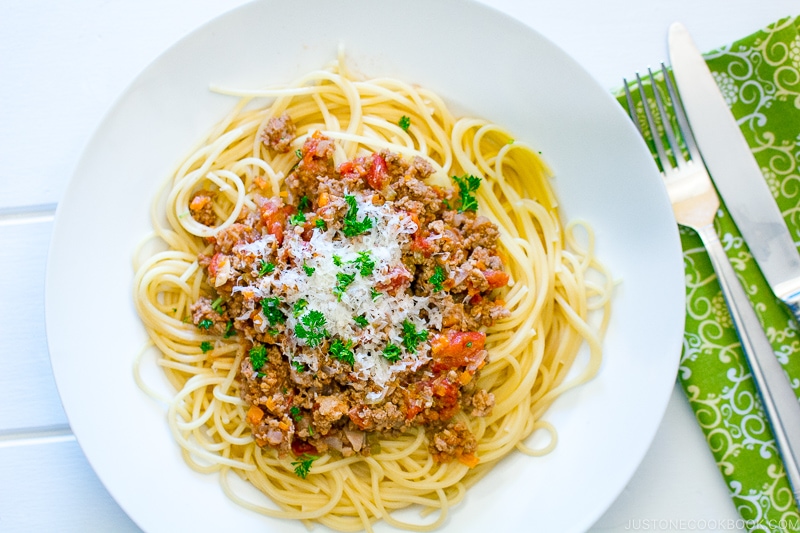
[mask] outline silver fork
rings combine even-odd
[[[800,404],[744,291],[724,251],[713,224],[720,202],[691,131],[684,109],[666,68],[662,62],[666,88],[678,125],[678,133],[683,139],[689,155],[688,159],[684,157],[660,95],[656,89],[654,73],[648,71],[656,105],[675,164],[669,158],[648,104],[644,85],[640,76],[636,74],[636,81],[649,129],[652,134],[663,176],[677,222],[694,230],[699,234],[711,260],[757,388],[776,440],[778,451],[783,460],[796,500],[800,502]],[[623,80],[630,116],[642,133],[633,103],[627,80]]]

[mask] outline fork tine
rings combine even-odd
[[[658,110],[663,124],[664,132],[678,168],[682,168],[686,166],[686,161],[675,134],[672,127],[670,117],[666,111],[666,108],[657,87],[655,77],[651,69],[648,68],[649,77],[653,91],[656,104]],[[669,93],[670,98],[673,102],[673,106],[675,106],[672,93]]]
[[[644,135],[640,125],[631,93],[629,89],[629,83],[627,79],[623,78],[623,86],[628,108],[628,113],[630,117],[641,137],[644,137]]]
[[[661,62],[662,71],[664,74],[665,82],[668,94],[673,104],[673,107],[680,130],[688,151],[691,160],[700,163],[702,159],[697,144],[695,140],[681,101],[680,96],[673,83],[665,64]]]
[[[637,84],[645,115],[657,153],[657,157],[664,173],[668,173],[672,170],[672,166],[664,148],[655,120],[647,103],[647,97],[644,88],[643,81],[637,71],[636,76]]]

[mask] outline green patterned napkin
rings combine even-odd
[[[686,326],[678,378],[701,426],[745,527],[751,531],[800,531],[800,512],[796,506],[769,427],[709,259],[697,234],[681,226],[680,233],[683,248],[687,297]],[[800,241],[800,57],[800,17],[781,20],[741,40],[705,55],[708,64],[746,138],[795,241]],[[800,337],[797,324],[772,293],[724,206],[718,214],[716,225],[721,241],[761,320],[776,354],[800,395]],[[644,125],[642,103],[635,92],[637,112]],[[627,108],[624,96],[617,94],[620,103]],[[655,101],[648,104],[655,112]]]

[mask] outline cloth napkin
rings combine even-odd
[[[744,526],[751,531],[800,531],[800,516],[764,412],[709,259],[697,234],[681,226],[687,298],[685,331],[678,377],[717,463]],[[800,16],[780,20],[749,36],[704,55],[711,70],[757,161],[795,242],[800,242],[800,33]],[[796,322],[772,293],[724,205],[718,213],[715,225],[726,252],[756,310],[777,357],[791,379],[792,386],[800,397],[800,333]],[[638,115],[644,125],[643,105],[634,91]],[[618,91],[619,102],[627,109],[625,97]],[[655,113],[655,102],[648,99],[647,103]],[[665,97],[665,89],[661,85],[660,94]]]

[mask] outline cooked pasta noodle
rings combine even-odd
[[[609,318],[612,281],[594,255],[594,238],[587,224],[562,224],[556,198],[548,181],[548,169],[532,149],[499,126],[479,119],[453,117],[441,98],[426,89],[390,78],[360,79],[345,70],[342,58],[329,68],[307,74],[289,86],[258,91],[215,89],[240,98],[239,103],[167,180],[152,207],[153,240],[163,243],[162,250],[137,261],[133,299],[153,345],[159,352],[158,363],[176,392],[168,401],[168,423],[188,465],[199,472],[218,473],[225,493],[244,507],[269,516],[320,523],[340,531],[370,530],[376,519],[405,530],[422,531],[438,528],[470,487],[504,457],[515,451],[531,455],[547,454],[556,444],[556,429],[542,418],[554,400],[571,388],[594,377],[601,362],[601,339]],[[334,141],[337,163],[382,150],[424,158],[434,169],[427,183],[449,189],[452,175],[471,174],[483,178],[477,193],[478,213],[490,219],[500,229],[498,246],[511,282],[498,291],[510,314],[485,329],[489,363],[479,373],[479,387],[493,393],[496,404],[488,415],[476,418],[460,411],[455,418],[467,426],[477,441],[478,465],[433,460],[425,430],[416,426],[401,434],[382,435],[372,455],[321,454],[304,478],[295,474],[298,458],[256,445],[247,421],[249,405],[242,398],[238,376],[246,353],[238,336],[211,335],[192,324],[190,307],[208,287],[208,278],[197,257],[209,251],[208,239],[235,222],[244,209],[257,210],[254,190],[268,196],[286,195],[284,181],[298,161],[294,151],[316,131]],[[287,153],[271,151],[260,140],[268,120],[287,113],[297,126],[297,135]],[[188,210],[193,195],[200,187],[216,191],[212,207],[219,224],[208,226],[197,221]],[[270,498],[266,505],[241,494],[229,474],[237,474]],[[534,449],[525,443],[536,431],[551,435],[548,444]],[[411,506],[422,508],[419,520],[394,512]],[[137,380],[144,391],[161,400],[139,375],[142,361],[136,361]]]

